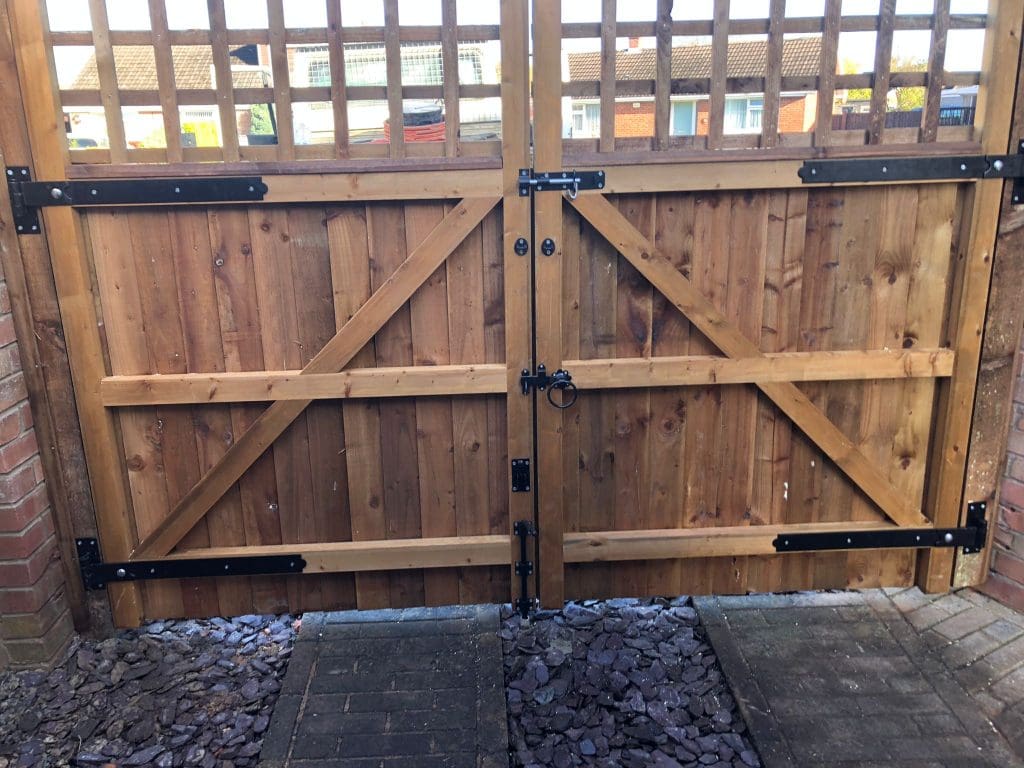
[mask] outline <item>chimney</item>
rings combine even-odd
[[[639,49],[640,45],[640,41],[639,37],[629,37],[629,49],[634,50]]]

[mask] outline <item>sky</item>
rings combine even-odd
[[[983,30],[954,30],[949,33],[946,68],[950,71],[973,71],[980,70]],[[90,29],[89,4],[86,0],[47,0],[52,31],[77,31]],[[838,58],[852,65],[852,71],[872,71],[874,56],[874,32],[842,33]],[[112,30],[149,29],[148,0],[107,0],[109,23]],[[175,0],[167,3],[169,26],[173,29],[208,29],[207,0]],[[228,28],[257,28],[267,26],[266,0],[224,0]],[[383,26],[383,0],[340,0],[345,26]],[[308,0],[283,0],[287,27],[326,26],[325,3]],[[439,25],[441,21],[441,0],[399,0],[400,22],[413,25]],[[499,0],[457,0],[457,17],[460,24],[497,24],[499,19]],[[894,34],[893,57],[927,59],[930,35],[929,31],[900,31]],[[591,22],[600,20],[601,0],[563,0],[563,22]],[[653,20],[656,16],[657,0],[621,0],[617,17],[621,21]],[[677,0],[672,16],[677,20],[711,19],[713,0]],[[730,18],[767,18],[769,0],[732,0]],[[88,57],[89,50],[66,50],[57,53],[57,65],[62,81]],[[821,16],[824,0],[787,0],[787,16]],[[842,0],[843,14],[877,14],[880,0]],[[897,13],[927,14],[933,11],[933,0],[897,0]],[[988,0],[952,0],[952,13],[985,13]],[[565,48],[575,50],[593,50],[599,48],[599,40],[566,40]],[[641,45],[653,47],[654,39],[642,39]],[[676,38],[676,45],[685,43],[687,38]]]

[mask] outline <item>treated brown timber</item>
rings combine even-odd
[[[836,522],[750,526],[735,526],[680,529],[633,530],[566,533],[564,537],[564,558],[566,563],[576,563],[618,561],[638,561],[658,559],[755,556],[779,554],[772,543],[777,536],[788,533],[810,533],[840,531],[874,531],[895,530],[897,526],[883,522]]]
[[[714,344],[730,357],[755,357],[763,353],[734,325],[638,231],[603,196],[581,195],[571,203],[624,257],[660,291]],[[762,382],[756,384],[812,440],[891,518],[902,525],[923,525],[929,522],[920,510],[906,499],[848,437],[841,432],[803,392],[790,382]]]
[[[332,373],[303,375],[301,370],[180,374],[170,375],[109,376],[101,381],[101,394],[105,406],[122,406],[164,404],[236,403],[266,401],[493,394],[503,393],[506,389],[506,368],[499,364],[469,364],[408,367],[384,367],[348,370]]]
[[[357,572],[476,566],[505,565],[508,561],[509,535],[480,535],[413,539],[399,539],[229,547],[217,547],[178,551],[167,558],[176,560],[201,558],[240,557],[292,554],[299,555],[307,562],[304,573]]]
[[[347,364],[443,262],[494,206],[495,198],[465,199],[436,227],[312,360],[303,370],[305,374],[337,372]],[[312,400],[276,401],[260,416],[240,439],[232,445],[217,464],[182,500],[159,526],[138,545],[133,554],[136,558],[166,555],[241,476],[306,408]]]
[[[589,360],[565,360],[562,365],[572,374],[574,383],[581,389],[680,386],[769,382],[824,381],[947,377],[952,374],[954,355],[949,349],[907,351],[849,351],[773,353],[751,358],[727,358],[711,356],[686,356]]]

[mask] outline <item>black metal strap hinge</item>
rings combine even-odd
[[[5,171],[13,209],[15,228],[19,234],[39,234],[38,208],[50,206],[70,206],[74,207],[136,205],[173,205],[197,203],[252,202],[263,200],[269,188],[260,177],[218,177],[80,180],[55,182],[33,181],[27,167],[10,167]]]
[[[568,193],[570,198],[574,199],[579,191],[604,189],[605,183],[605,171],[574,171],[536,172],[532,169],[519,169],[519,196],[526,197],[533,192],[555,191]]]
[[[269,575],[302,573],[307,563],[299,554],[196,558],[169,558],[147,561],[103,562],[96,538],[81,538],[76,540],[77,553],[84,587],[89,590],[102,589],[109,583],[159,579],[185,578],[242,575]]]
[[[516,610],[523,619],[528,618],[536,606],[536,598],[529,598],[529,578],[534,572],[534,564],[529,555],[528,538],[537,536],[538,532],[534,523],[529,520],[519,520],[514,523],[513,529],[514,535],[520,539],[520,556],[514,565],[515,574],[520,577],[520,595],[515,604]]]
[[[804,183],[815,184],[860,183],[864,182],[960,180],[1006,178],[1014,179],[1012,201],[1015,205],[1024,202],[1024,139],[1018,143],[1018,153],[1006,155],[988,155],[826,159],[805,161],[797,173]]]
[[[966,526],[953,528],[894,528],[865,531],[837,531],[805,533],[782,533],[772,542],[777,552],[800,552],[834,550],[908,548],[949,548],[962,547],[964,555],[983,551],[987,541],[986,502],[979,501],[968,503]]]

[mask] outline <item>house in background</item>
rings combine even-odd
[[[114,46],[114,59],[120,90],[156,91],[158,86],[154,54],[150,46]],[[440,43],[404,43],[401,47],[402,83],[406,86],[441,86],[444,78]],[[180,90],[217,89],[216,78],[210,46],[172,46],[176,87]],[[458,54],[460,83],[470,85],[500,82],[500,45],[495,41],[474,43],[460,42]],[[291,87],[323,87],[331,85],[328,45],[299,45],[287,47]],[[386,85],[386,58],[383,44],[345,44],[346,84],[350,87]],[[268,46],[255,44],[232,51],[231,70],[234,89],[269,88],[273,80]],[[333,111],[330,102],[293,103],[293,120],[296,144],[328,143],[333,141]],[[131,147],[166,147],[160,106],[123,106],[126,139]],[[220,146],[222,130],[217,106],[180,106],[183,146]],[[349,100],[348,113],[351,141],[370,141],[382,138],[389,113],[387,100]],[[107,146],[103,107],[65,107],[66,128],[74,146]],[[273,104],[236,104],[236,127],[242,143],[264,143],[276,133]],[[500,97],[465,99],[460,100],[460,126],[464,134],[494,135],[500,116]],[[97,91],[100,86],[95,56],[89,57],[73,82],[71,90]],[[440,107],[443,102],[439,100],[406,100],[405,108]]]
[[[616,91],[615,116],[615,135],[621,137],[653,136],[655,125],[654,97],[649,93],[631,93],[627,83],[620,83]],[[705,94],[671,95],[670,134],[677,136],[707,135],[708,130],[709,96]],[[815,78],[820,66],[821,44],[819,36],[786,39],[783,45],[782,78]],[[780,99],[779,132],[807,132],[814,126],[817,98],[815,90],[783,91]],[[728,43],[728,78],[764,78],[767,68],[767,40],[741,40]],[[725,134],[760,133],[763,107],[763,93],[727,95],[725,107]],[[628,48],[616,53],[616,79],[620,81],[651,81],[656,77],[656,49],[640,47],[638,38],[631,38]],[[709,43],[673,47],[671,59],[671,76],[673,80],[711,78],[712,47]],[[571,118],[568,122],[566,136],[574,138],[595,138],[600,136],[600,98],[571,98]],[[601,52],[568,52],[568,82],[601,81]]]

